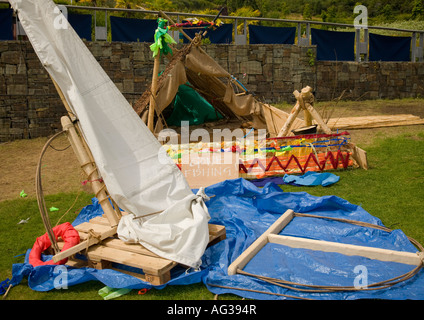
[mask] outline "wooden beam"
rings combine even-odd
[[[228,268],[228,275],[234,275],[237,273],[237,269],[243,269],[246,264],[268,243],[268,236],[273,233],[278,232],[286,226],[292,219],[294,215],[294,211],[289,209],[278,219],[272,224],[268,230],[264,233],[245,250]]]
[[[86,249],[91,246],[96,244],[109,237],[111,237],[116,234],[117,230],[117,226],[113,227],[111,227],[106,231],[100,234],[100,237],[91,237],[68,249],[53,256],[52,260],[55,262],[61,261],[61,260],[69,257],[81,251]]]
[[[314,250],[318,251],[338,253],[349,256],[361,256],[366,258],[384,261],[389,261],[413,265],[417,265],[421,263],[421,257],[416,253],[397,251],[372,247],[346,244],[326,241],[295,237],[273,234],[269,234],[268,239],[270,243],[288,246],[292,248],[298,248]]]
[[[302,109],[300,104],[299,101],[298,101],[293,108],[290,113],[290,114],[287,119],[283,126],[280,130],[277,136],[279,137],[283,137],[287,136],[292,125],[301,110]]]
[[[292,248],[300,248],[318,251],[338,253],[349,256],[359,256],[372,259],[389,262],[394,262],[418,266],[424,261],[424,253],[418,252],[414,253],[410,252],[392,250],[348,244],[290,236],[279,235],[284,227],[292,220],[295,215],[293,210],[288,210],[278,219],[254,242],[228,267],[228,275],[234,275],[239,270],[243,269],[246,265],[267,243],[271,243],[288,246]]]

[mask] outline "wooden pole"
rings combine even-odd
[[[160,52],[158,52],[158,53],[155,57],[153,71],[151,90],[148,119],[148,127],[149,129],[153,134],[154,130],[154,117],[156,106],[156,98],[158,79],[158,75],[160,63]]]
[[[291,111],[291,112],[283,126],[277,136],[280,137],[288,136],[287,135],[291,126],[301,110],[302,109],[300,104],[299,101],[298,101]]]

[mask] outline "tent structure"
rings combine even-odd
[[[147,125],[151,94],[155,95],[155,124],[153,132],[157,134],[161,130],[168,126],[166,119],[163,115],[164,111],[170,106],[178,93],[181,85],[188,85],[198,92],[222,117],[223,121],[236,122],[238,126],[259,129],[266,129],[271,136],[276,136],[289,114],[260,101],[251,93],[232,75],[222,67],[201,48],[201,34],[197,34],[194,40],[190,38],[191,42],[179,50],[173,49],[174,55],[166,57],[170,60],[158,79],[156,89],[154,93],[149,89],[134,103],[133,107]],[[302,126],[303,121],[297,120],[292,127]]]

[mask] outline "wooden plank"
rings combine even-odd
[[[228,267],[228,274],[233,275],[237,273],[237,269],[242,269],[268,242],[268,237],[270,234],[278,232],[286,226],[292,219],[294,215],[293,210],[289,209],[278,219],[255,241]]]
[[[104,260],[113,262],[142,269],[147,274],[156,275],[160,275],[172,269],[177,263],[166,259],[154,257],[143,255],[137,253],[126,251],[121,250],[100,245],[95,245],[97,246],[90,247],[87,253],[89,258],[93,260],[98,261]]]
[[[98,243],[98,242],[103,240],[116,234],[117,228],[117,226],[113,227],[109,227],[109,230],[100,234],[100,238],[89,237],[88,239],[81,242],[79,244],[72,247],[68,249],[53,256],[52,260],[54,261],[52,262],[57,262],[61,260],[77,253],[81,251],[86,249],[86,248]]]
[[[104,234],[102,233],[107,233],[112,229],[113,229],[110,225],[106,225],[98,224],[90,222],[84,222],[74,227],[78,232],[82,232],[89,233],[90,230],[92,230],[97,233]]]
[[[406,125],[420,125],[424,124],[424,119],[421,119],[420,117],[409,114],[400,114],[398,115],[385,115],[371,116],[353,117],[335,118],[329,119],[328,123],[327,123],[329,127],[334,129],[336,128],[345,130],[354,129],[376,128],[381,127],[401,126]]]
[[[368,166],[367,153],[366,151],[358,147],[352,143],[350,143],[349,146],[352,150],[352,156],[353,158],[358,164],[362,169],[368,170]]]
[[[350,256],[360,256],[376,260],[397,262],[412,265],[417,265],[421,263],[421,257],[416,253],[404,252],[378,248],[346,244],[326,241],[279,235],[275,234],[268,234],[268,242],[288,246],[294,248],[300,248],[326,252],[332,252]]]
[[[160,258],[160,256],[145,248],[145,247],[138,243],[130,244],[118,239],[110,238],[112,239],[107,239],[102,242],[102,246],[118,249],[124,251],[130,252],[153,257]]]

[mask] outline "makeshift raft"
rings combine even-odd
[[[106,269],[113,269],[130,275],[154,285],[161,285],[167,283],[171,278],[171,272],[174,267],[181,265],[171,260],[162,258],[139,244],[128,244],[119,239],[116,234],[111,235],[116,229],[111,228],[108,219],[104,216],[100,216],[92,219],[88,222],[84,222],[74,227],[79,232],[81,243],[91,238],[100,239],[105,238],[101,242],[95,245],[91,246],[72,256],[68,260],[67,265],[75,267],[92,267],[99,270]],[[225,226],[213,224],[209,224],[209,246],[213,245],[226,238]],[[62,249],[64,242],[58,241],[59,249]]]

